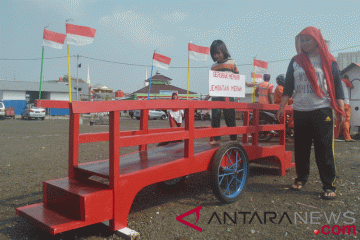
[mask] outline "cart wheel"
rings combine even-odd
[[[184,185],[186,178],[186,176],[181,177],[177,178],[176,178],[161,182],[156,183],[157,186],[160,190],[165,191],[173,191],[177,190]]]
[[[213,158],[212,164],[211,175],[211,183],[213,191],[215,195],[221,203],[231,203],[236,201],[240,198],[242,190],[244,189],[247,181],[248,173],[248,156],[244,148],[240,144],[234,143],[229,143],[225,145],[220,147],[217,151]]]

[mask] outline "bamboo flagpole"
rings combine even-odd
[[[70,62],[69,49],[69,45],[67,45],[67,49],[68,65],[68,81],[69,85],[68,83],[69,87],[69,101],[70,103],[72,99],[71,98],[71,77],[70,66]]]
[[[44,51],[44,46],[42,46],[42,53],[41,68],[40,78],[39,93],[39,100],[41,100],[41,95],[42,81],[43,67]]]
[[[147,97],[148,101],[149,99],[150,93],[152,80],[153,72],[154,63],[153,65],[154,61],[154,57],[153,55],[152,63],[151,74],[149,82],[148,99]],[[155,56],[155,51],[157,50],[154,50],[154,54]]]
[[[256,98],[255,97],[255,86],[253,87],[252,96],[252,103],[255,103]],[[256,84],[255,79],[256,74],[255,69],[256,71],[255,67],[255,63],[254,66],[254,75],[253,80],[254,86]],[[255,55],[254,60],[255,62],[256,57]]]
[[[190,55],[188,50],[188,71],[187,86],[187,101],[189,97],[189,76],[190,62]]]

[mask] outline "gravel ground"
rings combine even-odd
[[[276,169],[251,165],[248,184],[240,200],[232,204],[222,205],[214,196],[210,187],[210,176],[207,172],[189,175],[184,186],[171,192],[163,192],[151,185],[139,192],[134,201],[128,220],[128,227],[135,230],[141,234],[141,239],[294,239],[353,239],[360,238],[359,233],[351,234],[314,234],[314,230],[319,229],[324,225],[334,226],[335,233],[339,229],[335,226],[354,225],[359,232],[360,226],[359,210],[360,196],[360,178],[359,171],[360,141],[352,143],[335,142],[335,150],[337,173],[338,198],[333,201],[324,201],[319,198],[322,188],[312,152],[311,176],[303,191],[297,192],[288,189],[295,179],[295,169],[288,170],[286,175],[282,177],[276,174]],[[29,204],[42,202],[42,182],[48,180],[67,176],[68,142],[68,119],[50,119],[34,121],[6,119],[0,122],[0,232],[0,239],[47,239],[123,239],[100,224],[74,230],[53,236],[19,217],[15,213],[15,208]],[[101,142],[81,145],[79,152],[81,161],[98,160],[108,158],[108,144]],[[179,215],[202,205],[197,226],[203,229],[201,233],[179,222],[174,219]],[[80,132],[97,132],[108,131],[108,125],[90,126],[88,119],[84,119],[84,123],[80,128]],[[138,130],[139,121],[123,117],[121,121],[121,130]],[[149,127],[168,127],[168,121],[150,120]],[[121,149],[121,154],[136,151],[137,147]],[[196,216],[193,214],[184,218],[193,224],[196,220]],[[327,219],[332,212],[337,219],[337,224],[333,220],[327,224]],[[196,126],[209,125],[210,121],[204,122],[197,121]],[[294,150],[291,142],[286,145],[288,150]],[[222,141],[227,141],[229,137],[224,137]],[[267,214],[265,223],[263,216]]]

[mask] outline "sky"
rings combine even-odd
[[[40,0],[0,0],[0,79],[7,80],[40,82],[42,37],[44,28],[53,31],[66,34],[65,23],[68,18],[71,24],[91,27],[97,30],[93,43],[85,46],[70,45],[71,79],[77,78],[77,53],[82,67],[78,69],[78,77],[86,80],[88,65],[92,84],[103,84],[113,89],[131,93],[143,87],[145,78],[150,77],[152,61],[152,56],[155,51],[172,59],[168,70],[154,67],[153,74],[157,71],[172,79],[172,85],[186,89],[188,73],[188,43],[209,47],[214,40],[220,39],[224,41],[232,58],[236,61],[240,72],[249,82],[254,58],[269,62],[268,72],[272,75],[271,82],[276,85],[275,79],[277,75],[285,73],[291,58],[296,54],[295,45],[295,37],[304,27],[313,26],[319,28],[325,39],[331,41],[330,51],[336,58],[339,52],[360,51],[360,0],[338,1],[328,0],[324,1],[258,0],[230,0],[212,1],[196,0],[188,1],[156,0],[152,1],[142,0],[120,1],[98,0],[64,0],[60,1]],[[44,55],[43,75],[45,80],[55,80],[68,74],[68,67],[66,45],[61,50],[45,46]],[[190,90],[198,93],[207,94],[208,88],[209,71],[213,62],[210,56],[207,62],[190,60]]]

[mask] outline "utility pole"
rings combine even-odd
[[[79,54],[77,54],[77,83],[76,92],[77,98],[76,98],[78,102],[79,100],[79,96],[78,87],[79,89],[78,82],[78,75],[79,61]]]

